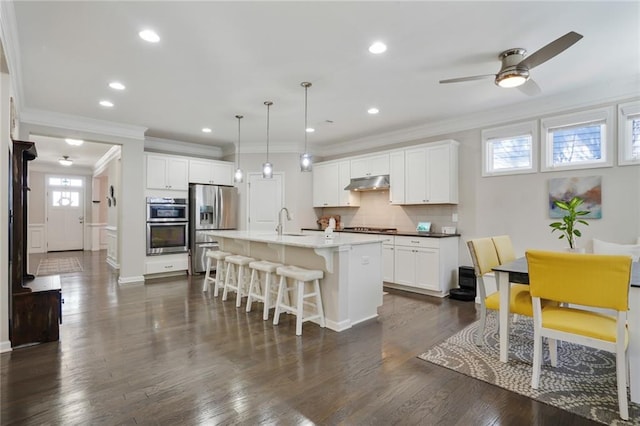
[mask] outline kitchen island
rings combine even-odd
[[[382,305],[382,245],[385,236],[345,234],[335,235],[333,239],[328,239],[318,233],[277,235],[276,233],[212,230],[207,233],[218,240],[222,250],[255,258],[324,271],[324,277],[320,284],[327,328],[339,332],[350,328],[356,324],[377,317],[377,308]]]

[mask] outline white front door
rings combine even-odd
[[[77,177],[61,177],[47,176],[47,251],[83,250],[84,237],[84,179]]]
[[[278,213],[284,205],[283,190],[283,185],[284,179],[282,173],[274,173],[272,178],[268,179],[263,178],[261,174],[254,173],[250,173],[248,177],[248,184],[249,188],[248,193],[248,224],[247,228],[249,231],[270,232],[275,232],[278,222]]]

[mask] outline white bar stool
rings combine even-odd
[[[239,255],[232,255],[225,258],[226,268],[224,288],[222,300],[226,302],[229,289],[236,292],[236,307],[240,307],[243,294],[246,290],[247,285],[246,281],[245,270],[249,263],[255,261],[255,259],[250,257]]]
[[[264,305],[263,310],[263,321],[268,319],[269,309],[274,306],[271,290],[271,286],[275,281],[274,276],[278,268],[284,266],[283,264],[267,261],[255,261],[248,264],[252,271],[247,300],[246,312],[250,312],[252,307],[253,300],[261,301]],[[261,272],[264,272],[264,279],[261,279]]]
[[[285,310],[290,311],[297,316],[296,321],[296,335],[302,335],[302,322],[319,318],[321,327],[325,328],[325,320],[319,283],[319,280],[323,278],[323,271],[319,270],[311,270],[293,266],[285,266],[277,268],[277,274],[280,275],[280,279],[273,324],[278,325],[281,310]],[[296,302],[295,306],[288,305],[283,301],[285,294],[296,289]],[[304,304],[313,305],[316,309],[316,314],[304,317]],[[313,282],[313,292],[305,293],[306,282]],[[287,278],[291,278],[295,281],[294,285],[290,287],[287,283]],[[305,298],[315,297],[315,302],[305,301]]]
[[[207,260],[206,267],[206,272],[202,291],[205,292],[210,289],[210,285],[213,285],[214,293],[214,297],[218,297],[218,288],[224,288],[224,279],[226,267],[224,259],[228,256],[232,255],[232,253],[218,250],[208,250],[206,253]],[[210,273],[212,264],[215,259],[216,263],[215,277],[211,278]]]

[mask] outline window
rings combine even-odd
[[[67,186],[76,187],[81,187],[82,185],[82,179],[65,178],[57,177],[50,177],[49,180],[49,186],[62,186],[69,187]]]
[[[623,165],[640,164],[640,101],[636,101],[618,105],[618,164]]]
[[[537,143],[537,125],[534,121],[490,129],[482,130],[483,158],[483,176],[503,175],[535,172],[537,167],[536,155],[535,155]]]
[[[599,109],[543,119],[541,123],[541,130],[543,135],[542,152],[543,163],[541,171],[549,171],[563,169],[576,169],[612,166],[612,157],[613,143],[611,119],[612,115],[612,108]]]
[[[52,207],[79,207],[79,192],[75,191],[52,191]]]

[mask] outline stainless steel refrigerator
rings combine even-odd
[[[207,234],[208,230],[237,229],[238,201],[237,188],[228,186],[189,184],[189,209],[190,243],[192,267],[192,273],[200,273],[206,271],[206,251],[219,249],[219,245],[215,237]],[[215,263],[211,268],[215,268]]]

